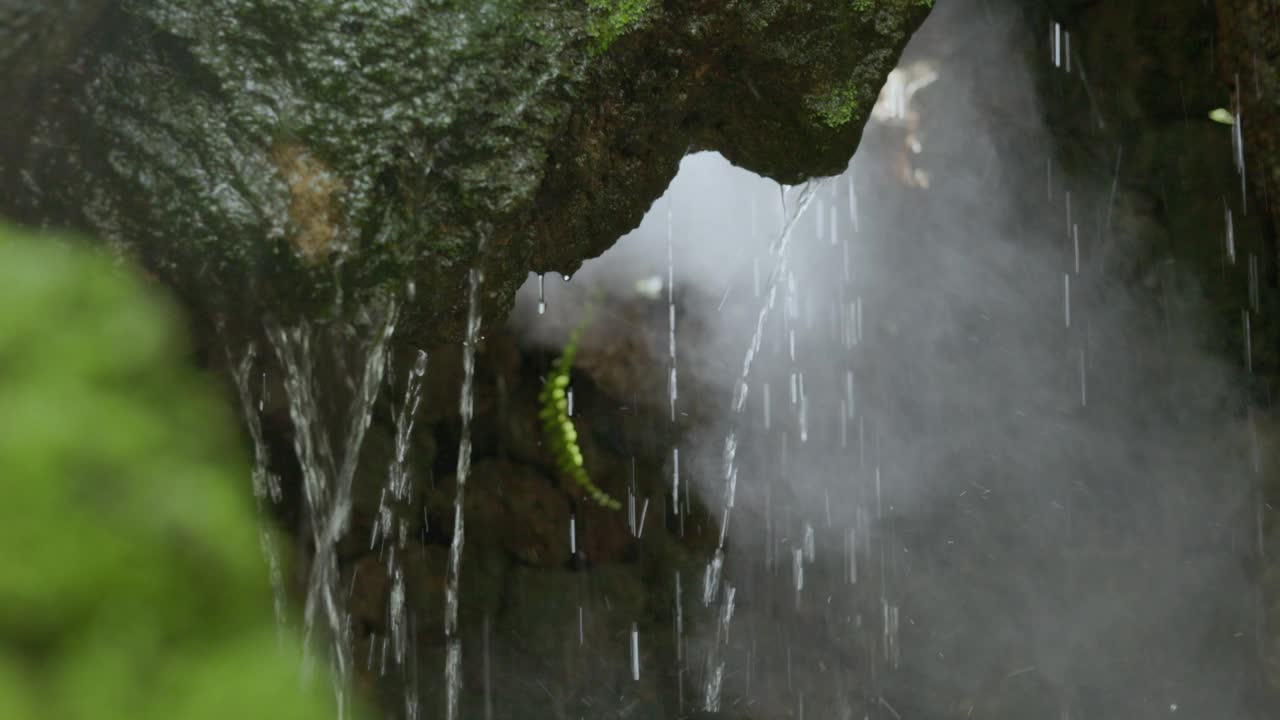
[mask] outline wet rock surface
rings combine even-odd
[[[856,145],[880,84],[929,6],[912,0],[842,3],[725,2],[405,3],[386,0],[346,3],[227,0],[196,4],[163,0],[46,3],[8,0],[5,7],[2,103],[16,112],[0,133],[0,213],[29,223],[69,225],[140,256],[154,273],[176,286],[205,322],[216,312],[252,320],[262,309],[286,316],[317,317],[380,288],[413,295],[400,330],[425,342],[460,337],[466,268],[479,264],[489,271],[484,301],[490,316],[504,312],[529,269],[571,271],[635,225],[691,149],[717,149],[744,167],[789,182],[839,171]]]

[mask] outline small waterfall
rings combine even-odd
[[[704,603],[709,606],[717,596],[725,552],[725,544],[736,494],[737,474],[736,458],[737,450],[737,421],[745,407],[749,388],[749,378],[753,362],[762,342],[766,325],[775,303],[780,278],[787,273],[787,254],[796,224],[810,204],[816,193],[827,181],[809,181],[801,186],[794,204],[788,208],[786,187],[781,187],[781,200],[784,222],[782,229],[769,249],[774,266],[767,280],[765,299],[758,311],[753,335],[745,353],[741,372],[734,386],[730,425],[725,441],[722,462],[722,473],[724,488],[719,543],[707,568],[704,589]],[[719,656],[720,641],[713,643],[708,655],[703,707],[711,712],[719,710],[724,665]],[[727,615],[723,626],[727,636],[728,622]]]
[[[465,490],[471,464],[471,428],[475,367],[475,356],[481,323],[480,292],[484,277],[481,268],[471,268],[469,276],[468,314],[463,351],[464,378],[460,393],[461,432],[456,477],[456,492],[454,502],[454,530],[449,552],[446,585],[445,615],[446,659],[445,671],[446,693],[446,720],[457,720],[461,685],[461,642],[457,626],[460,572],[464,540],[464,508]]]
[[[228,347],[227,354],[236,385],[240,402],[253,447],[254,465],[252,473],[252,485],[260,521],[260,542],[268,568],[270,584],[273,592],[273,605],[278,631],[283,633],[286,622],[284,585],[278,550],[269,525],[268,503],[279,503],[282,493],[279,477],[269,470],[269,453],[263,433],[260,417],[265,396],[265,382],[263,392],[255,399],[251,385],[257,352],[256,344],[251,342],[247,346],[243,358],[236,363]]]
[[[314,341],[321,331],[306,322],[286,328],[271,317],[265,321],[265,330],[283,370],[290,415],[294,428],[294,447],[302,470],[305,507],[314,545],[304,611],[304,627],[308,650],[318,617],[323,613],[331,635],[331,661],[340,719],[345,714],[352,661],[351,629],[345,600],[340,589],[337,544],[345,532],[351,508],[351,491],[360,451],[386,367],[385,356],[388,343],[394,332],[397,305],[394,299],[385,298],[364,307],[361,320],[370,330],[370,335],[355,346],[364,362],[346,414],[346,430],[342,438],[340,465],[336,460],[321,404],[316,393],[316,364],[313,349]],[[340,364],[345,342],[330,342]]]
[[[387,611],[395,664],[400,670],[405,689],[405,717],[409,720],[416,720],[421,712],[417,676],[410,661],[414,654],[415,637],[407,610],[405,569],[403,565],[411,518],[404,511],[410,501],[413,479],[410,474],[408,461],[410,442],[422,391],[422,380],[427,370],[428,354],[419,350],[405,380],[403,399],[395,417],[394,453],[389,464],[386,484],[381,495],[378,514],[373,527],[370,547],[380,547],[380,556],[385,556],[392,582]],[[388,368],[388,384],[394,387],[395,381],[393,372]]]

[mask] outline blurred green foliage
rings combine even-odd
[[[335,716],[325,682],[301,684],[299,648],[277,637],[248,487],[248,471],[228,412],[207,381],[185,362],[172,307],[124,265],[86,249],[0,225],[0,520],[0,719],[88,719],[319,718]]]

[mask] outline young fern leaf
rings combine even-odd
[[[567,389],[569,384],[571,370],[581,334],[588,320],[584,319],[573,331],[561,355],[556,361],[539,394],[540,418],[544,435],[551,449],[561,473],[579,485],[598,505],[615,510],[620,509],[621,504],[593,483],[585,470],[582,453],[577,441],[577,431],[568,413]]]

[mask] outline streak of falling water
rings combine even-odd
[[[1080,272],[1080,257],[1079,234],[1078,224],[1073,224],[1071,232],[1073,244],[1074,270],[1078,276]]]
[[[396,420],[396,428],[394,454],[389,476],[392,495],[399,500],[408,500],[410,485],[407,458],[412,431],[421,397],[421,383],[427,368],[428,356],[426,352],[419,350],[406,383],[404,400]]]
[[[852,223],[854,233],[860,232],[860,228],[858,208],[858,203],[854,175],[850,172],[848,184],[848,202],[850,219]]]
[[[672,449],[672,510],[678,512],[679,502],[679,448],[677,447]]]
[[[1063,32],[1061,24],[1055,21],[1051,26],[1051,51],[1052,61],[1055,67],[1062,67],[1063,61]]]
[[[1242,93],[1240,89],[1240,81],[1237,73],[1235,80],[1236,90],[1236,110],[1231,128],[1232,134],[1233,158],[1234,164],[1241,181],[1241,191],[1242,203],[1247,197],[1247,176],[1245,164],[1242,122]]]
[[[389,600],[389,606],[388,610],[391,621],[391,634],[394,655],[397,663],[403,667],[405,654],[408,644],[408,631],[405,610],[405,593],[404,578],[402,569],[397,567],[394,572],[394,578]]]
[[[1064,313],[1064,323],[1067,328],[1071,328],[1070,275],[1064,272],[1063,276],[1064,306],[1063,304]]]
[[[675,571],[674,602],[675,620],[674,627],[677,662],[680,663],[683,659],[682,647],[683,633],[683,614],[682,597],[681,576],[679,571]]]
[[[1231,264],[1235,264],[1235,248],[1233,222],[1232,212],[1229,207],[1225,209],[1225,246],[1228,259]]]
[[[538,280],[539,293],[538,304],[538,314],[540,315],[545,314],[546,309],[545,292],[545,273],[538,273]]]
[[[242,408],[253,446],[254,464],[252,475],[252,484],[259,517],[264,520],[260,525],[260,543],[268,568],[270,584],[273,592],[273,607],[278,632],[282,635],[286,621],[284,581],[275,542],[270,530],[265,523],[266,513],[264,506],[268,501],[277,502],[281,496],[280,480],[269,468],[269,451],[264,438],[260,417],[260,402],[254,401],[251,385],[251,377],[257,351],[256,345],[250,342],[240,363],[231,362],[232,369]],[[228,349],[228,360],[232,359]]]
[[[758,312],[753,335],[744,355],[742,370],[735,383],[731,413],[730,428],[726,436],[722,464],[722,475],[724,482],[722,521],[719,543],[707,567],[704,589],[704,604],[709,605],[716,597],[724,559],[724,547],[730,522],[737,480],[736,456],[738,420],[745,406],[748,393],[748,383],[753,362],[762,342],[765,328],[776,299],[780,279],[786,275],[788,251],[796,224],[810,204],[816,193],[829,180],[810,181],[801,186],[794,204],[789,207],[787,200],[787,187],[780,186],[784,225],[769,249],[774,264],[766,283],[765,298]],[[719,647],[714,644],[707,658],[707,668],[703,689],[703,706],[706,711],[715,711],[719,708],[724,666],[719,656]]]
[[[403,400],[396,418],[394,452],[389,469],[387,490],[383,493],[379,516],[382,520],[375,524],[375,543],[380,538],[384,545],[389,538],[393,541],[393,548],[388,559],[394,580],[388,608],[395,660],[405,676],[405,703],[406,717],[415,718],[420,714],[417,675],[408,671],[406,655],[414,641],[408,616],[401,554],[396,549],[403,551],[407,539],[406,520],[395,516],[390,503],[395,502],[398,507],[409,501],[412,483],[409,471],[408,456],[413,428],[422,393],[422,380],[427,370],[428,354],[420,349],[406,379]]]
[[[461,641],[457,626],[461,561],[465,537],[464,530],[464,506],[465,490],[471,463],[471,422],[473,414],[475,357],[481,323],[480,292],[484,277],[482,269],[472,268],[469,275],[468,315],[463,350],[463,366],[464,376],[460,394],[461,431],[456,476],[456,489],[454,501],[454,531],[449,552],[446,582],[444,627],[446,642],[445,682],[446,686],[446,720],[456,720],[459,716],[459,697],[461,690]]]
[[[672,221],[672,208],[669,202],[667,210],[667,284],[669,331],[669,361],[670,365],[668,390],[671,422],[675,422],[676,417],[677,387],[676,340],[676,310],[674,300],[673,228]]]
[[[346,432],[343,438],[341,466],[337,464],[314,389],[315,362],[312,353],[313,328],[305,323],[286,328],[270,317],[263,324],[284,371],[291,418],[294,428],[294,444],[304,478],[303,489],[308,519],[315,547],[304,608],[305,637],[308,644],[318,616],[323,609],[331,634],[333,681],[341,719],[346,711],[346,691],[353,662],[351,655],[350,621],[339,585],[337,546],[349,520],[352,484],[365,433],[371,420],[372,407],[382,383],[387,345],[394,332],[398,306],[394,298],[383,298],[362,309],[363,320],[372,328],[373,335],[360,347],[365,363],[348,411]]]
[[[630,638],[630,651],[633,681],[639,682],[640,676],[639,636],[637,624],[633,622],[631,627]]]

